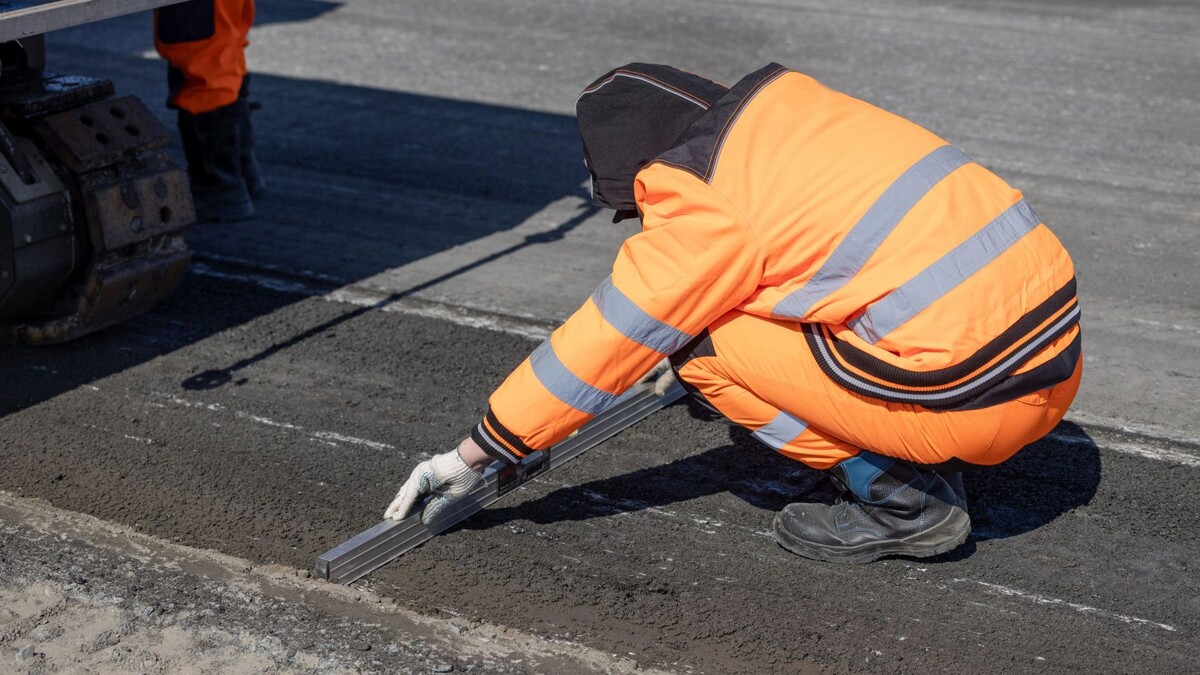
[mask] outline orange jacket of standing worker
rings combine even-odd
[[[588,301],[527,358],[492,395],[488,412],[471,436],[492,456],[510,463],[560,440],[605,409],[638,378],[732,310],[801,326],[808,349],[826,376],[847,392],[886,406],[902,404],[932,410],[970,410],[1000,404],[1076,377],[1080,346],[1074,268],[1065,249],[1016,190],[935,135],[909,121],[824,86],[809,76],[772,64],[745,77],[717,101],[692,101],[707,110],[677,144],[637,173],[634,190],[644,230],[625,241],[611,272]]]
[[[169,104],[195,116],[237,102],[247,72],[245,50],[249,43],[248,37],[255,15],[254,0],[189,0],[155,10],[155,46],[160,55],[167,59],[172,69],[169,76]]]

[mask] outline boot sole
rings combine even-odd
[[[885,556],[898,555],[920,558],[929,557],[946,553],[963,544],[969,536],[971,528],[969,515],[964,511],[957,511],[942,521],[924,531],[902,539],[873,542],[847,547],[836,547],[818,546],[791,536],[780,525],[778,517],[773,522],[774,539],[785,549],[800,556],[831,563],[854,564],[868,563]],[[952,533],[944,534],[948,529]]]

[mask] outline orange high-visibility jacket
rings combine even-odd
[[[984,407],[1055,385],[1071,376],[1081,351],[1073,264],[1067,252],[1018,191],[937,136],[907,120],[829,88],[805,75],[772,63],[742,79],[701,117],[678,144],[638,172],[634,186],[644,230],[623,243],[610,275],[579,310],[530,355],[491,396],[489,411],[471,435],[494,458],[510,462],[557,442],[601,412],[642,375],[730,310],[802,323],[808,345],[828,376],[845,388],[872,398],[945,410]]]

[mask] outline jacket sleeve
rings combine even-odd
[[[643,218],[643,231],[629,238],[619,252],[610,277],[604,280],[588,300],[513,372],[490,397],[488,411],[471,435],[494,459],[513,464],[532,451],[552,446],[601,412],[664,357],[676,351],[723,314],[738,305],[757,288],[765,264],[757,240],[732,204],[705,182],[683,171],[655,163],[638,174],[635,188]]]

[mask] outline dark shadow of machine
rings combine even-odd
[[[264,107],[256,120],[259,156],[279,185],[252,223],[186,228],[186,247],[194,265],[159,272],[159,296],[125,284],[116,299],[119,308],[136,310],[134,303],[154,300],[152,311],[61,346],[0,345],[0,417],[264,316],[298,301],[520,225],[558,200],[577,200],[580,208],[557,227],[384,300],[391,303],[433,283],[523,248],[551,241],[584,222],[593,211],[582,188],[585,178],[574,117],[438,97],[255,73],[254,88]],[[124,134],[147,144],[119,154],[125,170],[104,165],[82,170],[111,180],[86,184],[106,189],[104,206],[121,217],[104,216],[131,237],[137,224],[151,241],[180,241],[177,230],[163,229],[168,216],[175,224],[191,220],[182,170],[169,162],[172,113],[160,105],[144,105],[165,94],[165,63],[140,57],[151,36],[143,29],[140,49],[122,57],[90,55],[82,39],[70,39],[72,69],[91,62],[136,98],[123,111],[125,124],[103,107],[88,127],[81,111],[69,112],[64,126],[96,143],[95,133]],[[40,298],[16,300],[22,327],[50,321],[86,291],[87,264],[96,256],[89,216],[84,184],[60,168],[54,171],[66,190],[79,182],[65,200],[78,209],[74,231],[52,233],[69,241],[74,263],[46,270],[50,282]],[[301,329],[243,359],[242,355],[186,378],[185,386],[203,388],[225,384],[237,371],[362,314],[358,307],[332,321]],[[309,290],[298,292],[260,287],[246,294],[245,283],[230,279],[265,266],[281,277],[299,279]],[[319,181],[332,170],[347,181],[363,181],[364,193],[347,194],[334,186],[298,189],[285,184],[294,179]],[[131,17],[100,26],[103,40],[127,40],[139,27]],[[262,4],[266,22],[300,20],[308,16],[284,3]],[[80,76],[66,83],[91,88],[101,106],[113,100],[111,83]],[[114,238],[106,247],[117,255],[137,253],[138,242]],[[30,124],[22,129],[43,155],[51,145]],[[139,171],[171,171],[164,190],[158,179],[142,180]],[[134,118],[145,125],[135,137],[124,127]],[[184,273],[202,261],[212,274]],[[308,10],[327,10],[331,3],[309,3]],[[254,261],[249,271],[240,261]]]

